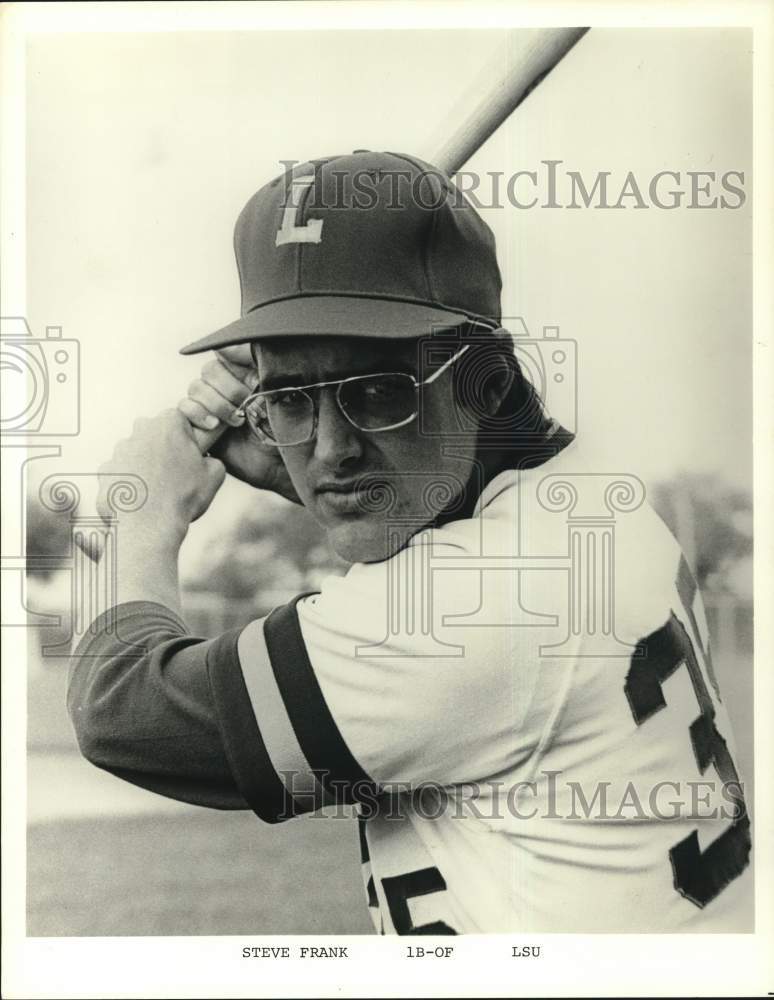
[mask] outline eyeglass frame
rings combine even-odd
[[[411,416],[402,421],[384,428],[368,429],[359,427],[346,412],[340,401],[341,386],[351,382],[371,378],[393,375],[411,379],[415,392],[435,381],[473,345],[467,343],[426,379],[419,381],[413,374],[405,372],[377,372],[352,376],[341,379],[325,381],[302,386],[285,386],[253,393],[245,399],[237,411],[245,416],[250,429],[262,443],[278,448],[291,447],[307,444],[315,439],[319,420],[319,404],[310,396],[313,406],[313,422],[310,435],[301,441],[290,444],[282,444],[262,436],[246,416],[246,407],[255,399],[279,392],[302,391],[337,386],[335,395],[337,407],[349,424],[361,433],[376,434],[395,430],[408,425],[416,419],[419,412],[418,407]]]

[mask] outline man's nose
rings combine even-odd
[[[361,456],[363,451],[362,440],[358,431],[345,417],[338,405],[333,387],[320,391],[315,453],[318,460],[329,468],[334,469]]]

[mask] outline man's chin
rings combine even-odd
[[[327,537],[330,546],[339,557],[348,562],[377,562],[387,559],[406,543],[413,533],[403,526],[398,526],[373,518],[360,518],[355,521],[327,525]]]

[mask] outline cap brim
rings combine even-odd
[[[238,320],[182,348],[179,353],[187,355],[270,337],[321,335],[342,336],[411,338],[428,335],[441,328],[458,326],[471,321],[471,317],[461,313],[413,302],[349,296],[312,295],[279,300],[257,308]]]

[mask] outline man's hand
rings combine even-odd
[[[177,409],[168,409],[152,419],[138,419],[129,438],[118,442],[110,460],[100,467],[100,490],[97,506],[103,518],[109,509],[105,499],[105,492],[111,476],[131,473],[141,478],[147,490],[147,498],[141,509],[127,516],[121,527],[121,544],[169,556],[176,553],[192,521],[200,517],[209,506],[224,479],[226,469],[219,459],[202,456],[197,446],[190,424]]]
[[[188,395],[178,403],[178,409],[193,426],[204,431],[212,431],[225,425],[226,431],[209,452],[221,460],[231,475],[257,488],[273,491],[296,503],[300,502],[287,473],[278,449],[262,444],[249,427],[239,408],[244,400],[254,391],[258,382],[258,375],[248,345],[238,345],[222,349],[204,365],[200,377],[189,385]]]

